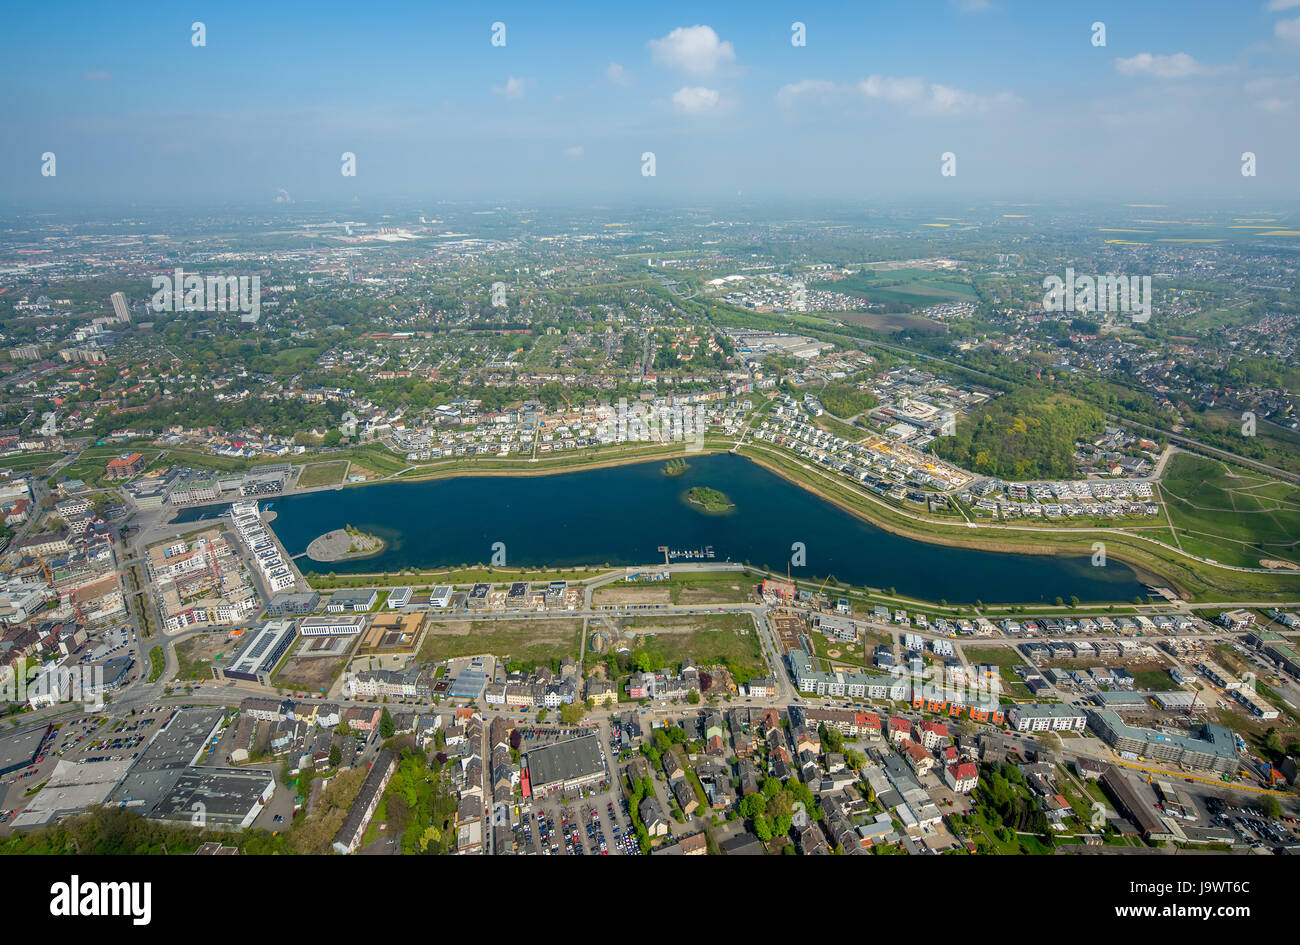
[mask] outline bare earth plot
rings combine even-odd
[[[672,590],[666,586],[613,586],[599,588],[593,594],[593,603],[598,606],[603,605],[617,606],[627,604],[668,604],[672,602]]]
[[[294,655],[288,660],[274,679],[275,684],[282,688],[315,692],[329,689],[342,670],[347,657],[310,657]]]
[[[218,657],[231,655],[241,643],[229,641],[224,633],[203,633],[183,640],[176,644],[174,649],[178,663],[177,680],[205,679],[210,677],[212,664]]]

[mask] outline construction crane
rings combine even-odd
[[[206,539],[208,552],[211,558],[216,585],[219,592],[221,585],[221,576],[219,562],[210,537]]]

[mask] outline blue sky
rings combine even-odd
[[[298,202],[445,198],[552,202],[683,202],[744,196],[746,200],[981,198],[1040,200],[1204,197],[1276,200],[1295,195],[1300,156],[1300,0],[1125,2],[918,0],[895,3],[655,3],[651,4],[219,3],[12,5],[0,44],[0,201],[53,205],[88,200],[269,203],[282,188]],[[1240,176],[1241,152],[1257,153],[1258,177]],[[939,175],[941,153],[957,154],[957,176]],[[41,177],[41,154],[56,154],[57,176]],[[358,158],[355,178],[339,173],[344,150]],[[656,177],[641,176],[642,152],[656,153]],[[207,46],[191,45],[192,22],[206,24]],[[1106,23],[1106,47],[1090,42],[1095,21]],[[806,24],[806,46],[790,44],[795,21]],[[491,45],[493,22],[505,23],[505,46]]]

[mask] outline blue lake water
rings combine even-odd
[[[1073,595],[1084,601],[1129,601],[1147,591],[1131,567],[1113,559],[1104,567],[1093,567],[1089,558],[1014,554],[942,546],[897,536],[872,525],[742,457],[729,454],[689,456],[687,472],[675,478],[663,475],[661,461],[545,476],[517,477],[472,477],[409,483],[388,483],[277,498],[269,502],[276,513],[272,527],[292,556],[304,552],[313,538],[346,524],[383,537],[389,544],[380,556],[348,562],[316,563],[304,557],[297,560],[303,572],[381,572],[490,563],[496,541],[504,544],[508,567],[654,564],[663,562],[662,545],[679,551],[712,548],[716,559],[744,562],[785,573],[795,541],[806,546],[806,566],[789,568],[793,578],[833,577],[843,583],[893,589],[904,595],[956,603],[1067,600]],[[683,501],[684,492],[696,485],[722,490],[737,507],[731,514],[710,514]],[[187,509],[182,518],[192,520],[205,512]]]

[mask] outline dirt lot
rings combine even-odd
[[[749,595],[749,588],[742,583],[726,584],[719,582],[706,582],[696,585],[682,585],[675,603],[682,605],[720,603],[737,603],[746,601]]]
[[[317,692],[323,689],[328,690],[338,675],[346,661],[346,657],[312,657],[292,656],[273,680],[277,686],[295,690]]]
[[[212,663],[219,657],[228,657],[236,651],[243,640],[230,640],[224,632],[201,633],[181,641],[174,646],[178,664],[177,678],[181,680],[210,678]]]
[[[671,589],[667,586],[651,586],[615,586],[598,588],[593,595],[593,602],[596,606],[605,605],[640,604],[671,604]]]

